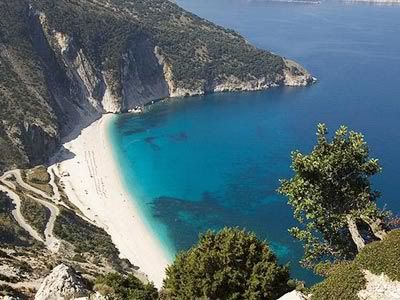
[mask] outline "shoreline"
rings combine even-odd
[[[84,215],[97,225],[105,229],[120,252],[120,257],[129,259],[132,264],[139,267],[139,271],[144,273],[149,280],[154,282],[157,288],[161,288],[166,266],[170,263],[159,240],[155,237],[151,230],[146,224],[133,196],[129,193],[124,185],[122,174],[119,169],[118,163],[113,152],[108,130],[109,124],[116,115],[110,114],[105,114],[86,128],[73,140],[63,144],[65,149],[61,149],[55,156],[59,162],[54,169],[65,176],[60,176],[61,181],[65,186],[65,191],[70,201],[80,209]]]

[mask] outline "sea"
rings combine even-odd
[[[210,229],[217,230],[226,226],[236,226],[256,233],[259,238],[268,242],[282,264],[289,263],[292,276],[311,285],[320,279],[311,272],[301,267],[298,262],[303,254],[303,246],[289,235],[288,228],[296,225],[292,209],[287,203],[287,199],[277,194],[279,179],[292,177],[290,152],[297,149],[307,154],[316,142],[316,125],[320,122],[326,123],[331,134],[342,124],[363,133],[370,147],[370,155],[379,159],[383,167],[382,173],[373,179],[374,187],[381,192],[380,206],[391,210],[396,214],[400,213],[400,203],[398,194],[400,162],[399,156],[400,138],[400,6],[363,4],[346,2],[326,1],[316,3],[255,0],[177,0],[180,6],[215,23],[236,30],[256,46],[295,60],[307,68],[319,81],[307,88],[275,88],[260,92],[222,93],[163,101],[150,106],[141,114],[124,114],[117,117],[108,129],[116,159],[125,180],[125,185],[135,200],[147,225],[159,240],[171,262],[176,254],[191,247],[198,239],[198,235]]]

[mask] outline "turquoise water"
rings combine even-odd
[[[142,115],[120,115],[110,128],[114,146],[128,188],[137,199],[148,224],[160,239],[171,259],[177,251],[190,247],[197,239],[197,234],[210,228],[216,229],[226,226],[240,226],[256,232],[259,237],[268,240],[282,262],[290,262],[293,276],[311,283],[318,279],[309,272],[301,268],[297,262],[301,256],[301,246],[288,235],[287,229],[294,224],[292,212],[285,199],[275,194],[279,178],[290,177],[290,150],[309,151],[315,141],[315,127],[318,122],[326,122],[332,130],[343,123],[364,133],[374,156],[380,158],[385,172],[374,180],[376,188],[382,191],[381,206],[385,205],[396,212],[400,212],[400,204],[397,200],[397,174],[400,164],[397,154],[400,143],[400,6],[378,6],[324,2],[320,5],[291,4],[262,1],[216,0],[182,0],[178,3],[193,12],[219,24],[236,29],[258,46],[294,59],[308,68],[319,80],[318,84],[307,88],[278,88],[262,92],[217,94],[169,101],[155,104]]]

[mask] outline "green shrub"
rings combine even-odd
[[[96,280],[95,284],[94,289],[110,299],[121,300],[154,300],[158,299],[158,294],[157,290],[152,283],[144,284],[137,278],[133,274],[126,275],[122,275],[118,273],[110,273],[105,275],[99,276]]]
[[[217,233],[210,231],[200,236],[199,242],[189,250],[178,255],[174,263],[167,268],[164,284],[166,299],[276,299],[291,289],[288,284],[289,278],[288,267],[278,265],[276,258],[265,242],[259,241],[254,234],[235,228],[226,228]]]
[[[313,296],[312,297],[313,300],[330,300],[334,299],[339,300],[360,300],[357,296],[357,292],[361,290],[365,287],[366,282],[363,274],[359,268],[352,262],[343,262],[334,267],[334,270],[331,270],[331,275],[321,283],[315,285],[312,291]]]

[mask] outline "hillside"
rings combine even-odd
[[[314,286],[311,291],[312,295],[311,300],[325,300],[332,299],[342,300],[375,299],[400,299],[400,264],[398,258],[400,254],[400,230],[392,230],[384,240],[371,243],[362,250],[353,261],[339,263],[327,272],[327,278],[322,282]]]
[[[32,299],[44,277],[56,266],[61,263],[75,268],[87,280],[93,281],[101,274],[105,274],[109,272],[119,272],[123,274],[134,274],[140,278],[144,278],[142,273],[137,272],[138,267],[133,266],[128,260],[119,258],[120,253],[105,230],[83,216],[82,212],[69,201],[65,194],[59,177],[51,171],[41,166],[31,170],[17,171],[11,171],[0,177],[0,299],[5,295],[19,297],[16,299]]]
[[[297,64],[269,52],[255,48],[236,32],[219,27],[184,10],[168,0],[59,0],[17,0],[12,2],[0,0],[0,113],[0,171],[16,167],[23,167],[43,162],[59,146],[61,138],[71,133],[74,128],[82,128],[106,112],[122,112],[161,98],[200,94],[217,91],[258,90],[280,85],[303,86],[312,82],[312,77]]]

